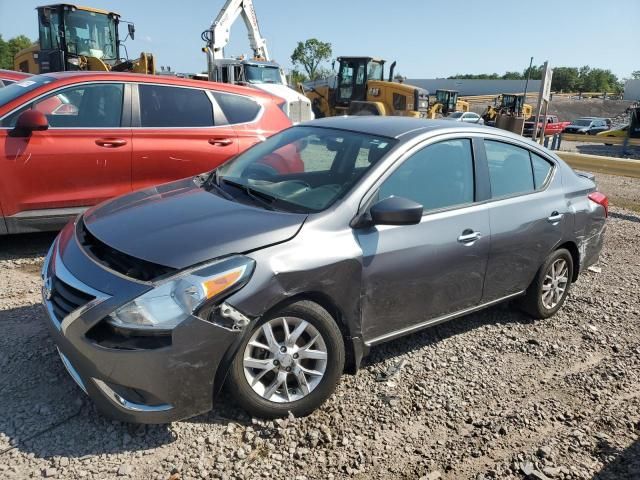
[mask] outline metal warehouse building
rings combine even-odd
[[[625,83],[624,94],[623,100],[636,101],[640,101],[640,79],[635,80],[629,80]]]
[[[474,95],[490,95],[494,94],[523,92],[525,86],[526,80],[486,80],[464,79],[407,79],[405,83],[426,89],[433,95],[437,89],[457,90],[461,96]],[[527,89],[528,92],[536,93],[540,90],[541,80],[530,80]]]

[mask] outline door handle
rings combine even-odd
[[[457,238],[458,242],[469,245],[480,239],[483,235],[479,232],[473,231],[469,229],[468,229],[464,231],[463,231],[461,235]]]
[[[216,146],[228,146],[232,144],[233,143],[233,139],[227,138],[210,138],[208,141],[209,144]]]
[[[126,139],[114,138],[102,138],[94,141],[99,146],[107,148],[115,148],[126,145],[127,143]]]
[[[552,223],[556,223],[560,221],[562,219],[563,215],[564,214],[559,213],[556,211],[555,211],[550,215],[552,216],[547,217],[548,222]]]

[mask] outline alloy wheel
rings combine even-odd
[[[304,398],[316,388],[324,377],[327,365],[327,346],[319,331],[310,323],[300,318],[290,317],[277,317],[266,322],[254,331],[245,348],[243,358],[244,376],[254,392],[266,400],[279,403],[292,402]]]
[[[549,269],[546,273],[542,284],[541,293],[541,300],[544,307],[549,310],[555,308],[561,301],[567,289],[569,280],[568,275],[568,265],[565,259],[559,258],[551,264]]]

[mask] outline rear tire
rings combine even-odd
[[[285,417],[290,412],[297,417],[306,416],[319,407],[335,390],[344,368],[345,350],[342,335],[335,321],[325,309],[310,301],[301,301],[292,304],[258,321],[251,332],[240,346],[232,364],[228,379],[230,390],[240,406],[254,417],[267,418]],[[296,337],[298,329],[301,333]]]
[[[519,302],[519,307],[526,313],[533,317],[541,319],[551,317],[561,308],[567,297],[573,276],[573,259],[569,251],[563,248],[555,251],[549,256],[540,268],[531,284],[528,288],[525,295]]]

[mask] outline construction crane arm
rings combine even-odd
[[[227,0],[225,4],[211,25],[210,29],[203,32],[202,36],[203,40],[207,42],[207,46],[214,60],[224,58],[224,47],[229,43],[231,27],[240,15],[241,16],[247,28],[250,45],[256,58],[262,59],[266,61],[270,61],[269,53],[267,49],[266,40],[261,36],[252,0]]]

